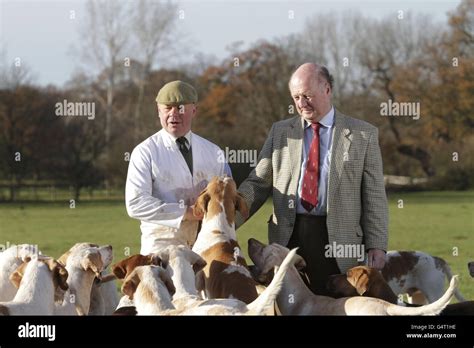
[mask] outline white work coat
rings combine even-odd
[[[135,147],[130,159],[126,184],[126,208],[130,217],[141,220],[141,254],[146,255],[160,250],[171,244],[192,246],[196,240],[198,221],[182,221],[185,212],[187,207],[194,204],[199,194],[213,177],[225,174],[225,162],[219,147],[205,139],[193,133],[189,132],[186,136],[191,145],[193,162],[193,176],[191,173],[177,145],[174,137],[162,129]]]

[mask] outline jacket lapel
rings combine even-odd
[[[293,123],[290,126],[288,130],[288,136],[287,136],[289,156],[290,157],[291,175],[294,180],[298,181],[300,174],[301,165],[302,157],[303,131],[303,123],[304,121],[302,117],[297,117]]]
[[[349,157],[348,155],[352,140],[352,133],[350,129],[345,115],[335,110],[335,124],[333,132],[333,137],[331,153],[331,159],[329,175],[328,194],[328,200],[327,209],[329,212],[330,206],[330,199],[333,198],[336,191],[339,186],[344,166],[344,161],[347,161]]]

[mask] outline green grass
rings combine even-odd
[[[75,243],[81,241],[88,241],[100,244],[111,244],[114,248],[114,261],[139,252],[140,246],[140,237],[139,222],[128,217],[123,202],[104,201],[92,202],[77,202],[75,209],[69,209],[69,203],[36,203],[10,204],[0,203],[0,248],[7,243],[12,244],[27,243],[38,244],[43,253],[58,257]],[[450,265],[454,274],[461,275],[461,291],[466,298],[474,299],[474,279],[470,278],[467,269],[467,262],[474,259],[474,192],[434,192],[400,193],[390,195],[390,229],[389,248],[396,250],[420,250],[444,258]],[[239,241],[246,255],[248,238],[252,237],[267,242],[267,221],[272,209],[270,200],[243,226],[238,231]],[[399,200],[403,200],[403,208],[398,208]]]
[[[140,243],[139,221],[129,218],[126,212],[124,204],[120,202],[78,202],[73,210],[69,207],[69,202],[61,203],[47,203],[1,204],[0,209],[0,244],[15,244],[26,243],[37,244],[42,252],[51,256],[58,257],[77,242],[92,242],[100,244],[111,244],[114,248],[114,260],[122,259],[128,251],[130,255],[139,253]]]

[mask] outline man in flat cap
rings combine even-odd
[[[130,217],[141,220],[141,254],[145,255],[159,251],[172,244],[192,246],[197,236],[198,223],[201,218],[194,216],[192,206],[200,193],[206,186],[213,176],[226,174],[231,175],[229,167],[222,160],[220,147],[191,132],[192,121],[197,113],[196,105],[198,98],[196,90],[190,84],[180,81],[173,81],[162,87],[156,98],[158,113],[162,129],[135,147],[132,153],[129,165],[126,186],[126,208]]]

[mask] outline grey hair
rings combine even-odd
[[[327,82],[332,90],[333,88],[334,79],[333,76],[329,73],[328,69],[324,66],[318,66],[318,78],[320,81],[323,80]]]

